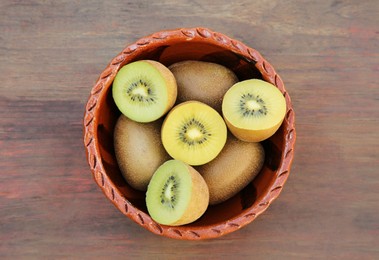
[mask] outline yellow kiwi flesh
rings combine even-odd
[[[264,163],[265,153],[261,143],[249,142],[245,142],[238,139],[231,135],[228,135],[228,139],[221,153],[212,161],[204,165],[195,168],[200,172],[208,186],[210,197],[209,201],[210,205],[213,205],[221,203],[234,196],[252,181],[260,171]]]
[[[233,71],[226,67],[216,63],[201,61],[187,60],[172,64],[168,67],[174,75],[177,83],[178,91],[177,103],[192,100],[196,100],[207,104],[221,113],[221,109],[222,99],[227,90],[239,80]]]
[[[149,123],[139,123],[129,119],[122,114],[117,121],[114,131],[114,145],[116,158],[120,169],[123,176],[130,186],[137,190],[146,191],[149,182],[156,169],[164,162],[170,158],[162,145],[160,135],[160,131],[163,120],[159,120]]]
[[[222,106],[222,112],[226,123],[232,134],[241,140],[249,142],[260,142],[270,137],[278,130],[284,119],[286,111],[286,102],[283,95],[276,86],[262,80],[256,79],[249,79],[235,84],[228,90],[224,96]]]
[[[209,193],[207,185],[201,175],[192,167],[182,161],[174,160],[169,160],[161,165],[155,172],[149,184],[146,194],[146,203],[148,211],[153,220],[161,224],[173,226],[183,225],[193,222],[203,215],[208,206],[209,200]]]
[[[220,152],[225,144],[227,137],[227,128],[224,121],[218,112],[206,104],[196,101],[187,101],[176,106],[169,112],[164,121],[161,132],[162,143],[169,155],[175,159],[183,161],[190,165],[199,165],[207,163],[216,157]]]

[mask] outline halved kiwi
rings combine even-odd
[[[146,203],[148,211],[153,220],[161,224],[175,226],[187,224],[193,222],[203,215],[208,206],[209,198],[209,193],[207,185],[199,173],[192,167],[179,160],[169,160],[159,167],[154,174],[148,186],[146,197]]]
[[[176,106],[169,112],[164,121],[161,132],[163,146],[164,146],[169,155],[175,159],[181,160],[191,165],[199,165],[207,163],[216,157],[221,151],[225,144],[227,136],[227,128],[224,121],[219,113],[209,106],[203,103],[196,101],[187,101]]]
[[[215,159],[208,163],[201,166],[194,167],[200,172],[208,186],[210,197],[209,201],[210,205],[219,204],[234,196],[253,180],[260,171],[264,163],[265,153],[261,143],[251,142],[245,142],[240,140],[229,134],[226,144],[222,151]]]
[[[166,66],[159,62],[151,60],[142,60],[130,63],[122,67],[117,74],[113,82],[112,93],[116,105],[123,114],[134,121],[141,122],[151,122],[163,116],[175,103],[177,95],[177,87],[175,78],[170,70]]]
[[[114,142],[115,154],[121,173],[130,186],[137,190],[146,191],[149,182],[156,169],[164,162],[170,159],[161,142],[160,135],[160,131],[163,120],[160,119],[149,123],[138,123],[128,118],[121,114],[117,121],[114,131]]]
[[[192,60],[187,60],[179,62],[173,64],[168,67],[171,70],[175,77],[177,82],[178,92],[177,103],[179,103],[191,100],[196,100],[207,104],[221,113],[222,99],[227,90],[239,80],[233,71],[226,67],[217,63]]]
[[[229,89],[224,96],[222,106],[222,110],[225,121],[230,131],[238,138],[244,141],[253,142],[260,142],[272,136],[278,129],[283,121],[286,111],[286,102],[284,97],[277,87],[267,82],[257,79],[250,79],[244,81],[238,82]]]

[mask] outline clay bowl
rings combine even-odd
[[[294,153],[294,145],[296,137],[294,122],[294,113],[290,98],[281,79],[272,66],[254,49],[225,35],[203,28],[184,28],[174,30],[158,32],[143,38],[128,46],[114,58],[100,75],[90,94],[86,107],[84,118],[84,144],[89,165],[96,182],[108,199],[125,215],[142,227],[158,235],[179,239],[196,240],[216,238],[235,231],[250,223],[268,208],[270,204],[280,193],[288,177]],[[202,217],[194,223],[182,226],[172,227],[158,224],[149,217],[145,204],[145,194],[130,187],[122,177],[115,158],[113,144],[113,131],[116,120],[120,114],[112,99],[111,90],[112,82],[119,69],[125,64],[142,59],[150,59],[157,60],[168,66],[172,63],[188,59],[209,61],[218,63],[230,68],[236,73],[240,80],[251,78],[260,78],[277,86],[285,97],[287,104],[287,113],[283,124],[274,136],[263,142],[266,153],[265,165],[257,177],[245,188],[238,194],[224,203],[214,206],[210,206]]]

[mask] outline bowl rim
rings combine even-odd
[[[182,28],[160,31],[139,39],[134,43],[127,46],[117,55],[110,62],[102,72],[91,90],[85,109],[83,120],[83,138],[88,163],[94,179],[107,198],[125,215],[141,226],[155,234],[171,238],[190,240],[196,240],[216,238],[235,231],[247,225],[266,210],[273,200],[278,197],[289,175],[293,159],[296,136],[295,123],[295,116],[290,97],[285,88],[282,80],[273,67],[258,51],[237,40],[231,38],[221,33],[202,27]],[[205,42],[228,50],[241,56],[249,62],[253,63],[262,75],[264,80],[273,84],[281,91],[285,98],[287,106],[286,115],[282,125],[284,133],[284,147],[279,167],[275,172],[276,176],[270,184],[261,201],[245,209],[239,214],[225,222],[200,227],[192,226],[167,226],[156,223],[149,215],[135,207],[117,189],[112,181],[108,178],[101,160],[101,156],[97,138],[97,129],[99,114],[99,100],[102,100],[119,69],[126,63],[131,61],[148,48],[170,43],[177,40],[184,41]]]

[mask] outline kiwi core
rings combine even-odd
[[[242,111],[242,115],[245,117],[252,116],[256,116],[267,115],[267,108],[264,101],[259,95],[255,96],[252,94],[248,93],[246,94],[242,94],[240,100],[239,110]]]
[[[148,104],[157,102],[156,101],[155,95],[153,92],[152,88],[150,88],[151,84],[150,84],[145,81],[139,80],[130,84],[126,91],[126,93],[132,101],[138,102],[142,104],[144,104],[148,103]]]
[[[201,137],[202,136],[201,132],[197,129],[195,128],[193,128],[189,130],[187,134],[187,138],[188,137],[191,139],[195,139],[195,140]]]
[[[164,185],[162,189],[161,198],[161,203],[169,208],[170,208],[174,209],[176,202],[176,189],[178,188],[178,184],[173,174],[168,179]]]
[[[207,141],[207,137],[211,135],[203,124],[197,120],[193,118],[190,120],[188,120],[178,132],[178,135],[183,142],[189,146],[191,146],[195,144],[201,144]]]

